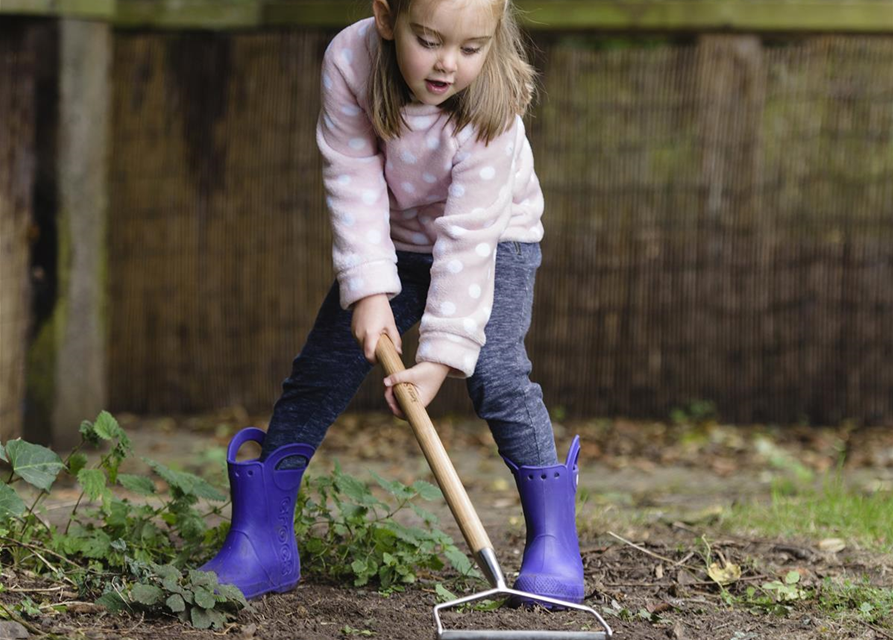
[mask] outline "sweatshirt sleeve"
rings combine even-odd
[[[458,134],[459,148],[455,157],[444,215],[435,222],[437,231],[429,292],[420,328],[420,339],[417,361],[436,362],[451,366],[451,377],[467,377],[473,374],[480,351],[485,342],[484,330],[491,313],[494,291],[494,268],[498,241],[510,221],[515,165],[515,149],[524,133],[523,124],[519,116],[510,128],[488,144],[477,141],[467,127]]]
[[[317,142],[323,158],[323,178],[334,238],[333,263],[340,290],[340,303],[345,310],[359,300],[370,295],[384,293],[391,299],[401,291],[396,265],[396,252],[390,236],[388,191],[384,176],[384,158],[378,147],[377,137],[362,105],[371,68],[370,55],[363,36],[366,28],[351,27],[337,35],[326,51],[322,66],[322,107],[317,126]]]

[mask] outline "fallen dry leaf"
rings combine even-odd
[[[709,577],[718,584],[725,585],[733,583],[740,579],[741,575],[741,569],[737,564],[725,562],[721,567],[718,562],[713,562],[708,568],[707,572]]]
[[[826,552],[836,553],[846,548],[846,543],[843,539],[835,538],[828,538],[819,542],[819,549]]]

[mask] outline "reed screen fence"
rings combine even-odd
[[[549,406],[575,416],[614,415],[660,417],[695,400],[713,401],[726,421],[835,422],[847,417],[874,423],[893,420],[893,166],[893,36],[794,36],[711,35],[646,38],[534,32],[543,92],[526,122],[546,203],[543,253],[528,349]],[[335,30],[287,29],[223,33],[115,31],[108,236],[109,408],[143,413],[187,412],[235,404],[261,411],[271,407],[332,281],[329,230],[315,138],[320,60]],[[0,372],[5,384],[21,370],[23,352],[10,349],[7,333],[23,332],[22,245],[29,194],[23,193],[17,206],[1,200]],[[5,116],[16,113],[16,89],[0,85],[0,151],[8,168],[28,130]],[[472,411],[462,382],[449,381],[431,409],[435,413]],[[352,407],[383,410],[379,375],[372,375]],[[0,37],[0,67],[21,62]],[[0,420],[16,407],[0,396]],[[412,353],[416,338],[408,337],[405,352]],[[0,83],[18,74],[0,71]]]
[[[528,342],[535,373],[550,405],[577,415],[660,415],[694,400],[711,400],[727,420],[835,421],[847,416],[879,421],[893,416],[893,279],[893,37],[824,36],[769,43],[755,36],[709,36],[673,43],[634,42],[612,49],[615,39],[537,34],[543,93],[528,125],[546,201],[544,263],[538,277],[534,323]],[[116,39],[111,226],[111,392],[114,406],[141,411],[188,411],[235,403],[254,408],[270,406],[331,282],[330,239],[314,132],[319,107],[318,68],[331,32],[291,30],[268,34],[119,34]],[[435,410],[469,410],[461,382],[447,386]],[[354,406],[382,408],[378,379],[367,381]]]

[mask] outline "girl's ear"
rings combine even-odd
[[[392,14],[389,4],[387,0],[373,0],[372,6],[376,27],[381,37],[386,40],[394,40],[394,28],[396,16]]]

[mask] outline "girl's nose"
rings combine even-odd
[[[455,52],[449,49],[444,49],[438,59],[437,64],[438,71],[446,73],[452,73],[456,71],[457,63],[457,58]]]

